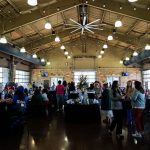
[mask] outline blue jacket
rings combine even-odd
[[[24,103],[24,107],[26,110],[28,101],[28,96],[24,95],[23,97],[19,97],[18,95],[14,95],[13,100],[13,105],[14,103],[13,108],[14,109],[15,109],[21,106],[20,105],[20,104],[17,103],[17,100],[22,100]]]
[[[135,89],[132,94],[131,97],[131,103],[133,108],[145,108],[145,94],[144,94],[139,91]]]

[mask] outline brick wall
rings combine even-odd
[[[122,87],[126,86],[126,82],[129,80],[137,80],[141,81],[141,72],[139,68],[101,68],[97,70],[97,79],[98,81],[102,81],[102,82],[106,81],[108,75],[109,76],[118,76],[119,78],[119,79],[121,86],[124,86]],[[123,72],[128,72],[129,74],[129,76],[122,76],[121,73]]]
[[[139,68],[98,68],[96,72],[96,80],[103,82],[106,81],[108,75],[109,76],[119,76],[120,81],[121,85],[122,86],[126,86],[126,82],[129,80],[137,80],[141,81],[141,72]],[[32,82],[34,81],[40,84],[41,82],[42,84],[44,80],[49,80],[50,82],[50,78],[55,76],[59,76],[64,78],[67,82],[69,82],[73,80],[73,71],[70,69],[33,69],[32,72]],[[125,77],[121,76],[121,74],[124,70],[125,73],[125,71],[129,72],[129,76]],[[48,77],[42,77],[41,74],[43,72],[48,72]]]

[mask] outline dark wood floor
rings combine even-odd
[[[54,113],[51,117],[45,118],[47,117],[34,117],[30,118],[24,127],[22,131],[11,134],[4,135],[0,135],[0,150],[123,150],[121,149],[130,150],[150,150],[150,129],[149,114],[145,118],[145,137],[142,139],[136,139],[131,137],[130,130],[125,125],[123,131],[124,139],[117,139],[114,132],[111,138],[108,134],[106,128],[103,124],[87,123],[66,123],[62,113]]]

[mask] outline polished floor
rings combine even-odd
[[[0,134],[0,150],[150,150],[150,116],[148,112],[145,116],[145,134],[144,138],[140,139],[131,137],[131,129],[126,126],[125,125],[123,129],[124,139],[117,139],[114,132],[111,138],[107,132],[107,130],[104,124],[86,123],[65,123],[63,113],[54,113],[49,117],[29,117],[29,118],[23,129],[18,129],[12,133]]]

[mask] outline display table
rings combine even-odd
[[[65,120],[71,122],[69,121],[74,122],[92,122],[90,123],[96,122],[100,122],[100,108],[98,104],[92,104],[88,105],[84,104],[66,104],[64,108],[65,118]]]

